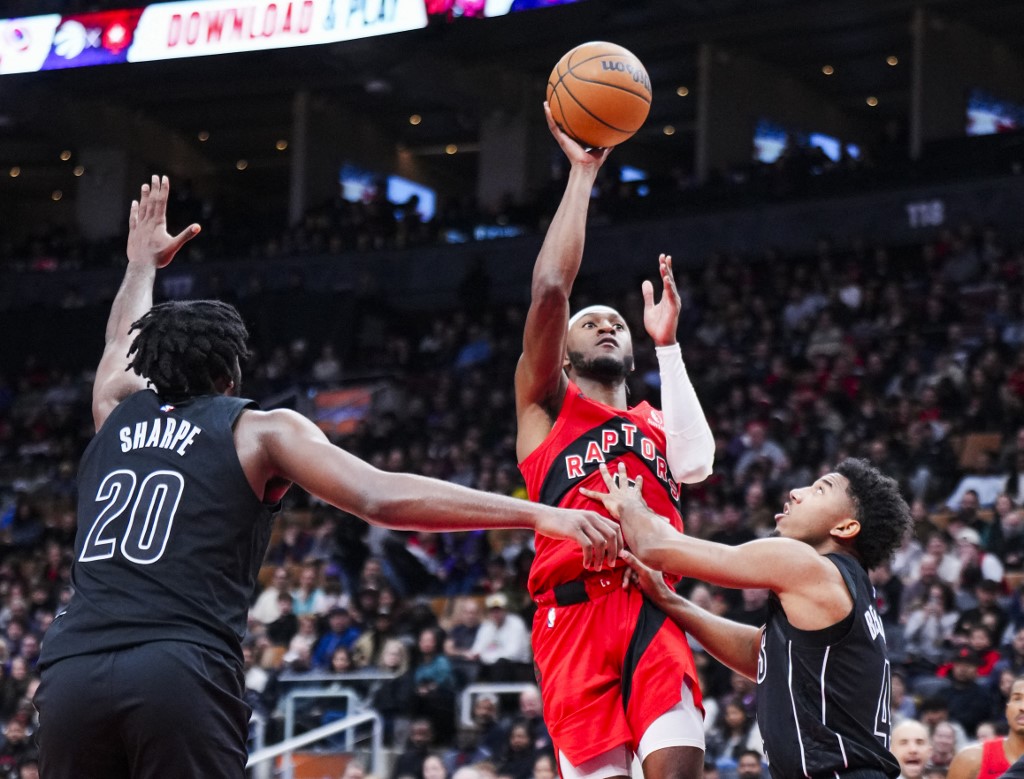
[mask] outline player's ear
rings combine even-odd
[[[846,517],[836,524],[831,531],[831,535],[840,540],[852,540],[858,535],[861,529],[861,525],[859,521],[852,517]]]

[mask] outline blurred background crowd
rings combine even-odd
[[[685,360],[718,442],[712,477],[683,491],[686,533],[734,545],[770,534],[788,489],[807,483],[846,455],[864,456],[898,480],[913,510],[915,528],[891,563],[871,572],[893,662],[893,720],[917,716],[930,727],[935,765],[946,766],[958,749],[980,736],[1007,728],[1003,712],[1011,680],[1024,671],[1024,249],[1007,241],[998,226],[964,224],[920,244],[837,248],[824,241],[807,256],[715,256],[677,271],[683,307],[679,334]],[[396,753],[392,778],[441,779],[466,766],[512,779],[551,776],[550,746],[535,687],[514,696],[476,695],[467,718],[459,710],[459,692],[474,683],[533,681],[529,634],[534,608],[523,587],[534,553],[529,532],[403,533],[374,528],[295,489],[286,498],[253,602],[245,648],[248,696],[271,734],[283,733],[283,695],[300,681],[346,687],[385,718],[387,743]],[[409,471],[526,498],[515,460],[512,385],[525,312],[519,304],[489,305],[491,282],[483,266],[473,271],[459,307],[398,317],[326,340],[254,338],[255,357],[244,370],[243,394],[260,400],[315,393],[374,376],[369,405],[355,421],[330,433],[337,443],[382,469]],[[31,751],[35,665],[47,626],[70,594],[77,461],[91,435],[90,372],[31,354],[0,372],[0,775],[17,767]],[[695,646],[705,698],[709,775],[741,776],[744,751],[760,749],[752,682],[728,671]],[[617,305],[632,326],[636,354],[629,401],[659,403],[659,377],[651,343],[643,330],[639,280],[610,278],[587,284],[578,305],[599,300]],[[749,624],[762,624],[767,593],[727,591],[684,579],[679,588],[704,607]],[[323,702],[297,708],[298,728],[313,727],[342,714]],[[81,307],[103,309],[108,301],[82,300]]]

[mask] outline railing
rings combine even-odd
[[[279,676],[277,681],[282,684],[337,682],[343,683],[354,681],[377,681],[394,679],[398,674],[391,672],[385,672],[374,670],[362,670],[340,673],[313,672],[307,673],[297,673],[290,671],[283,671]]]
[[[342,732],[347,731],[372,722],[371,761],[371,772],[382,777],[384,768],[382,758],[382,737],[383,731],[381,718],[376,712],[368,711],[348,716],[342,719],[313,729],[303,734],[285,740],[275,745],[258,750],[251,754],[246,765],[246,769],[256,769],[281,756],[286,756],[282,766],[283,775],[288,779],[292,776],[293,771],[291,755],[296,750]]]
[[[521,682],[519,683],[484,683],[469,685],[462,692],[460,698],[460,720],[462,724],[469,725],[473,724],[472,717],[472,700],[475,695],[490,693],[497,695],[506,694],[518,694],[526,690],[535,688],[534,684]]]
[[[362,698],[351,688],[316,687],[293,690],[285,696],[284,703],[285,718],[284,733],[285,741],[295,736],[295,715],[296,701],[300,699],[311,699],[340,698],[346,701],[345,715],[350,715],[360,710],[363,706]],[[349,730],[346,734],[346,750],[351,751],[353,743],[353,733]]]

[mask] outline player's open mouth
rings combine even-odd
[[[603,338],[598,341],[598,345],[606,345],[617,346],[617,341],[613,338]]]
[[[783,511],[775,515],[775,519],[777,522],[780,518],[788,515],[790,510],[790,503],[786,502],[783,507]]]

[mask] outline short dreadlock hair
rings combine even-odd
[[[881,472],[864,459],[848,458],[836,465],[836,472],[848,480],[847,493],[853,502],[855,517],[862,528],[854,541],[854,548],[864,568],[869,570],[887,561],[900,545],[912,526],[910,511],[897,482]]]
[[[238,311],[231,305],[216,300],[169,301],[155,306],[131,326],[130,333],[138,330],[127,355],[131,359],[129,368],[149,380],[162,398],[177,399],[214,392],[218,381],[226,379],[239,383],[238,368],[249,356],[247,344],[248,332]]]

